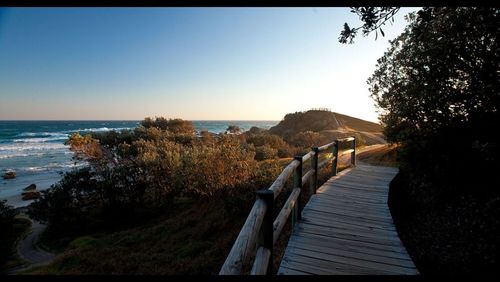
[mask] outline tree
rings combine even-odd
[[[388,21],[394,22],[394,15],[399,11],[399,7],[351,7],[351,12],[356,13],[359,17],[364,23],[362,26],[354,28],[350,28],[348,24],[344,22],[344,28],[341,33],[339,38],[339,42],[344,44],[347,43],[352,44],[353,40],[356,35],[358,30],[362,28],[363,36],[367,36],[369,34],[373,31],[377,32],[376,33],[376,39],[378,36],[378,29],[383,36],[385,36],[383,29],[380,27]]]
[[[444,128],[485,118],[485,115],[498,113],[500,99],[498,78],[500,51],[498,42],[499,10],[494,8],[424,8],[416,14],[410,14],[408,18],[410,23],[402,34],[391,42],[391,47],[378,62],[375,73],[368,80],[372,97],[382,110],[381,119],[386,125],[385,134],[392,141],[402,141],[419,136],[430,135]]]
[[[498,37],[500,25],[498,8],[470,7],[439,7],[423,9],[406,17],[409,23],[402,34],[392,41],[389,49],[378,61],[375,72],[368,80],[372,97],[380,109],[380,117],[385,126],[385,134],[389,141],[400,143],[400,173],[398,177],[401,184],[391,187],[391,211],[396,210],[394,214],[399,229],[412,238],[404,242],[422,273],[427,274],[447,274],[498,273],[500,246],[500,191],[498,137],[498,128],[500,101],[500,49]]]

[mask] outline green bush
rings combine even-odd
[[[259,161],[276,158],[275,157],[277,156],[278,150],[271,147],[272,146],[266,145],[261,145],[263,146],[259,146],[255,147],[255,159]]]

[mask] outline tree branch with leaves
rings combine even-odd
[[[352,44],[357,33],[361,29],[364,37],[374,31],[376,32],[376,40],[378,37],[378,29],[383,36],[385,36],[383,29],[381,28],[387,21],[394,22],[394,15],[399,11],[400,7],[351,7],[351,12],[357,14],[364,23],[362,26],[351,28],[348,23],[344,23],[344,28],[341,32],[339,39],[339,42],[344,44],[347,43]]]

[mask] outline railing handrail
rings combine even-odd
[[[351,165],[355,166],[355,155],[356,137],[347,137],[347,138],[337,139],[330,143],[319,147],[315,147],[309,152],[302,156],[296,156],[282,171],[268,189],[258,190],[257,198],[219,273],[220,275],[235,274],[241,274],[243,266],[248,259],[255,254],[255,260],[250,274],[254,275],[271,274],[272,270],[273,246],[277,240],[287,220],[292,212],[292,225],[300,219],[301,213],[300,197],[302,193],[303,184],[310,180],[310,193],[315,195],[317,188],[317,172],[331,160],[333,175],[337,175],[337,167],[338,157],[344,154],[351,153]],[[281,191],[292,174],[294,178],[294,186],[287,200],[275,220],[272,219],[274,208],[274,201]],[[332,156],[318,164],[319,154],[331,148],[333,147]],[[352,141],[351,147],[339,155],[339,143]],[[307,173],[302,174],[302,164],[310,158],[311,166]],[[260,232],[263,236],[258,236]]]

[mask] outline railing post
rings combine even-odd
[[[263,235],[263,240],[262,245],[266,248],[270,250],[270,256],[267,269],[267,275],[272,275],[273,271],[272,267],[273,261],[273,224],[274,202],[274,192],[266,189],[267,190],[261,190],[257,191],[257,196],[265,202],[266,206],[266,212],[264,216],[261,228],[261,231]]]
[[[353,151],[351,154],[351,165],[354,166],[356,165],[356,158],[355,154],[356,146],[356,139],[353,135],[352,147]]]
[[[299,161],[299,165],[295,168],[294,172],[293,181],[293,189],[298,188],[302,189],[302,156],[295,156],[294,159],[295,160]],[[293,210],[292,222],[292,226],[294,226],[297,221],[301,219],[301,212],[302,208],[301,205],[301,200],[302,190],[298,197]]]
[[[337,170],[338,158],[339,144],[338,140],[335,140],[335,143],[333,147],[333,159],[332,168],[333,176],[337,175]]]
[[[311,157],[311,169],[315,170],[314,171],[313,175],[311,176],[312,178],[310,182],[310,189],[309,194],[310,196],[314,194],[316,194],[317,185],[318,167],[318,159],[319,151],[318,147],[313,147],[312,149],[314,153],[314,156]]]

